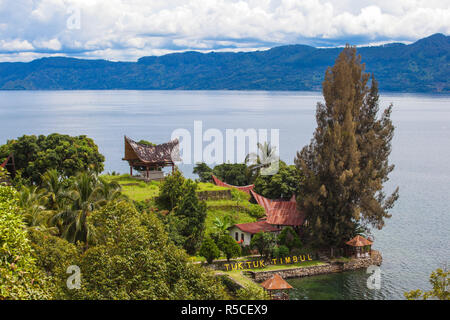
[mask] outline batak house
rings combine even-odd
[[[216,185],[233,188],[249,193],[256,201],[260,205],[265,209],[265,217],[256,222],[240,224],[236,224],[229,229],[230,235],[243,246],[248,246],[254,234],[261,232],[272,232],[279,233],[283,227],[290,226],[297,230],[305,222],[305,214],[297,209],[297,204],[294,195],[289,201],[281,200],[274,200],[266,198],[256,193],[253,189],[254,185],[244,186],[236,186],[230,185],[221,181],[217,177],[213,176],[213,179]]]

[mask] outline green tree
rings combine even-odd
[[[292,195],[297,194],[300,185],[302,181],[301,171],[297,169],[294,165],[286,165],[286,163],[280,160],[279,165],[278,171],[273,175],[259,175],[254,182],[255,186],[254,190],[259,194],[265,197],[272,199],[290,199]]]
[[[174,210],[173,215],[177,217],[178,223],[176,227],[178,234],[183,237],[184,240],[182,246],[189,254],[194,255],[199,248],[202,242],[205,228],[206,210],[206,203],[202,201],[199,201],[197,194],[196,195],[197,184],[188,178],[185,182],[182,188],[183,190],[183,194],[179,204]]]
[[[416,300],[421,299],[425,300],[432,299],[446,300],[450,300],[450,288],[449,271],[439,268],[431,273],[429,281],[432,286],[432,290],[428,291],[423,291],[419,289],[404,293],[405,298],[409,300]]]
[[[35,261],[32,255],[32,250],[18,204],[17,192],[11,187],[4,186],[0,185],[0,300],[7,299],[49,299],[52,295],[52,289],[46,281],[45,275],[40,272],[36,266]]]
[[[213,172],[214,175],[221,180],[229,184],[237,186],[242,186],[246,185],[251,184],[252,178],[252,173],[248,168],[246,164],[240,164],[224,163],[214,167]]]
[[[293,249],[294,248],[299,248],[303,245],[302,244],[298,235],[292,227],[288,226],[289,227],[284,227],[283,229],[278,236],[278,244],[286,246],[289,250],[289,251]]]
[[[177,206],[181,200],[185,192],[184,187],[185,183],[185,179],[182,174],[179,170],[175,170],[172,174],[168,175],[161,184],[160,187],[159,195],[157,199],[157,204],[163,208],[161,209],[172,210]]]
[[[212,175],[213,171],[206,163],[200,162],[202,163],[198,163],[194,166],[193,173],[198,175],[199,177],[200,182],[211,182],[212,180]]]
[[[398,197],[398,188],[388,198],[383,192],[383,185],[388,179],[388,175],[395,167],[388,162],[394,130],[390,117],[392,106],[383,111],[378,119],[379,104],[378,85],[373,77],[369,88],[368,83],[370,76],[364,72],[364,66],[360,63],[361,57],[356,55],[356,48],[347,46],[338,57],[334,66],[327,70],[323,84],[323,93],[326,104],[318,103],[316,114],[317,126],[311,144],[298,153],[295,163],[305,177],[298,200],[300,208],[305,211],[308,223],[308,234],[316,246],[341,246],[354,234],[359,221],[366,222],[379,229],[383,227],[385,219],[390,217],[388,210],[392,208]]]
[[[268,257],[272,251],[275,245],[276,241],[276,237],[274,233],[268,232],[261,232],[263,231],[256,233],[252,238],[250,243],[250,247],[253,249],[257,249],[260,255],[263,256]]]
[[[216,259],[220,257],[220,252],[217,246],[213,240],[209,237],[206,237],[203,242],[199,251],[199,255],[206,258],[207,262],[210,264],[212,263],[214,259]]]
[[[218,241],[218,246],[220,250],[224,253],[228,261],[232,258],[241,256],[241,249],[239,245],[230,235],[226,234],[222,236],[221,236]]]
[[[82,271],[81,290],[66,290],[67,297],[73,299],[221,299],[228,298],[222,285],[209,270],[198,265],[189,263],[188,257],[184,251],[176,246],[170,241],[162,223],[153,212],[138,213],[131,203],[124,201],[108,203],[105,207],[95,211],[88,217],[88,221],[93,231],[97,234],[95,246],[90,247],[81,255],[77,264]]]
[[[93,140],[83,135],[75,137],[55,133],[47,136],[41,135],[37,137],[33,135],[29,136],[25,135],[15,140],[8,140],[7,144],[0,146],[0,159],[14,152],[14,156],[16,169],[22,178],[32,183],[41,183],[41,175],[50,169],[56,169],[60,175],[67,177],[72,176],[81,171],[90,170],[100,174],[103,169],[104,156],[99,153],[98,148]]]

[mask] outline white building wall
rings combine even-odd
[[[243,245],[245,246],[249,246],[250,244],[251,238],[251,234],[243,231],[236,227],[232,227],[229,232],[230,236],[235,240],[236,240],[236,232],[238,236],[238,240],[236,241],[240,241],[243,234],[244,240]]]

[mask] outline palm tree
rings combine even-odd
[[[45,191],[44,197],[48,208],[52,210],[58,210],[63,205],[62,203],[67,197],[65,188],[64,181],[59,174],[56,169],[50,169],[46,173],[42,175],[42,187]]]
[[[262,174],[263,175],[271,175],[275,173],[278,169],[279,162],[279,158],[276,152],[276,147],[272,147],[271,144],[266,141],[262,144],[257,142],[258,153],[251,153],[246,156],[245,163],[253,163],[249,167],[249,171],[253,174],[256,170],[256,175]]]
[[[90,231],[87,222],[87,217],[95,210],[100,207],[102,199],[99,196],[97,191],[98,181],[97,176],[89,172],[82,172],[75,177],[68,193],[67,192],[68,203],[57,213],[52,217],[52,222],[60,227],[62,237],[70,242],[75,243],[78,241],[87,242],[90,237]]]
[[[17,195],[19,195],[18,202],[19,200],[19,205],[22,210],[22,214],[25,222],[29,229],[34,229],[43,231],[47,231],[55,235],[56,229],[48,226],[50,214],[51,216],[51,211],[46,209],[46,207],[42,204],[46,202],[45,201],[43,193],[37,186],[23,186]]]
[[[128,199],[126,196],[121,193],[121,185],[114,181],[110,182],[109,182],[103,178],[99,177],[97,185],[95,191],[99,199],[99,204],[103,205],[110,201],[120,200],[124,200]]]

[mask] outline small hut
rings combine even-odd
[[[272,300],[289,300],[289,290],[293,289],[294,288],[288,284],[282,277],[277,274],[275,274],[270,278],[261,283],[261,286],[267,291],[269,295]]]
[[[125,136],[125,155],[122,160],[128,161],[130,168],[130,175],[133,176],[133,167],[141,168],[145,180],[162,179],[164,174],[160,171],[163,167],[172,166],[172,173],[175,165],[174,161],[180,161],[181,159],[179,155],[179,141],[176,139],[166,143],[158,145],[147,145],[136,142]]]
[[[355,254],[357,258],[362,258],[369,257],[371,250],[371,246],[373,242],[368,240],[365,238],[359,235],[356,236],[345,243],[351,247],[352,247],[351,254]]]

